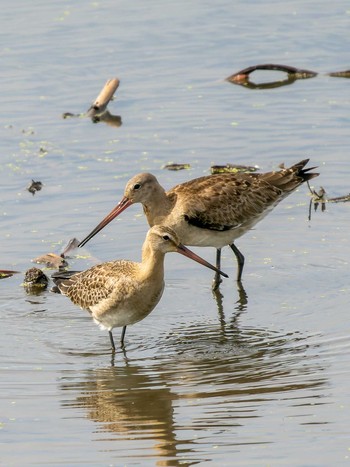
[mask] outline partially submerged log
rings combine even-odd
[[[341,71],[328,73],[329,76],[333,77],[350,78],[350,70],[344,70],[346,71]]]
[[[350,192],[349,194],[337,197],[332,198],[328,198],[328,200],[327,201],[332,203],[349,202],[350,200]]]
[[[274,88],[294,83],[298,79],[306,79],[311,78],[317,75],[317,73],[312,71],[293,67],[285,65],[273,64],[262,64],[253,66],[243,69],[225,79],[229,82],[253,89],[267,89]],[[285,79],[268,82],[258,83],[251,81],[250,74],[257,70],[267,70],[280,71],[285,73],[288,75]]]
[[[311,78],[317,75],[317,73],[309,70],[297,68],[291,66],[275,64],[261,64],[259,65],[253,66],[243,69],[225,79],[228,81],[233,82],[239,84],[249,79],[249,75],[253,72],[257,70],[271,70],[284,72],[292,76],[296,79],[306,79]]]
[[[0,279],[2,279],[10,277],[15,274],[19,273],[19,271],[15,271],[11,270],[0,269]]]
[[[105,112],[109,103],[113,98],[115,92],[119,86],[120,82],[118,78],[113,78],[108,80],[99,94],[91,106],[88,110],[86,115],[92,119],[96,116],[101,115]]]
[[[113,98],[115,92],[119,86],[120,82],[119,78],[113,78],[108,80],[102,89],[99,94],[86,113],[82,113],[76,114],[69,112],[63,113],[62,118],[66,119],[69,118],[82,118],[86,117],[90,118],[93,123],[96,123],[101,121],[113,126],[117,127],[121,126],[122,122],[120,115],[112,115],[107,109],[108,104]]]

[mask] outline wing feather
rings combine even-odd
[[[125,281],[125,277],[133,273],[135,267],[133,263],[121,260],[121,261],[106,262],[95,266],[87,270],[73,275],[69,278],[53,278],[61,293],[68,296],[74,304],[89,310],[100,303],[104,300],[110,298],[114,291],[122,287]]]
[[[283,191],[255,175],[259,174],[219,174],[213,176],[196,179],[174,187],[169,194],[177,197],[179,207],[188,223],[201,228],[219,231],[223,231],[236,228],[249,219],[260,216],[265,210],[274,205],[283,197]]]

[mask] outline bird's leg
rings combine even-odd
[[[241,280],[243,270],[245,259],[243,255],[234,243],[233,243],[229,245],[234,253],[236,257],[238,265],[237,277],[237,281],[240,282]]]
[[[121,343],[121,348],[124,349],[124,339],[126,331],[126,326],[123,326],[122,332],[121,334],[120,345]]]
[[[113,352],[115,351],[115,346],[113,336],[112,331],[109,331],[109,335],[112,348]]]
[[[212,290],[215,291],[217,290],[222,280],[219,273],[217,272],[216,271],[213,281],[212,286]],[[217,248],[216,253],[216,268],[220,270],[221,264],[221,248]]]

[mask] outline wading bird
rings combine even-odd
[[[217,248],[216,265],[220,270],[221,248],[227,245],[231,247],[237,259],[238,264],[237,281],[241,281],[244,263],[244,257],[235,244],[235,240],[244,234],[267,215],[275,206],[303,183],[319,175],[318,173],[309,173],[316,167],[304,168],[310,159],[306,159],[286,169],[282,163],[279,170],[265,173],[225,173],[201,177],[178,185],[166,192],[154,175],[147,173],[142,173],[135,176],[127,183],[122,200],[78,246],[84,245],[110,222],[133,203],[141,203],[150,226],[158,224],[171,227],[176,233],[183,244],[191,246],[209,246]],[[214,290],[218,286],[221,280],[216,273],[213,285]]]
[[[148,232],[142,250],[142,259],[141,263],[124,260],[120,260],[101,263],[83,272],[59,272],[51,275],[57,287],[52,290],[69,297],[73,303],[90,312],[95,322],[103,329],[108,330],[112,347],[115,351],[115,346],[112,331],[114,327],[122,327],[121,345],[123,349],[126,327],[144,319],[155,307],[161,298],[164,287],[164,257],[167,252],[177,252],[182,254],[226,277],[228,276],[194,253],[181,244],[177,236],[173,230],[165,226],[154,226]]]

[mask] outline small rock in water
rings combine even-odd
[[[34,267],[26,271],[23,285],[26,287],[33,287],[46,288],[48,284],[48,279],[41,269]]]

